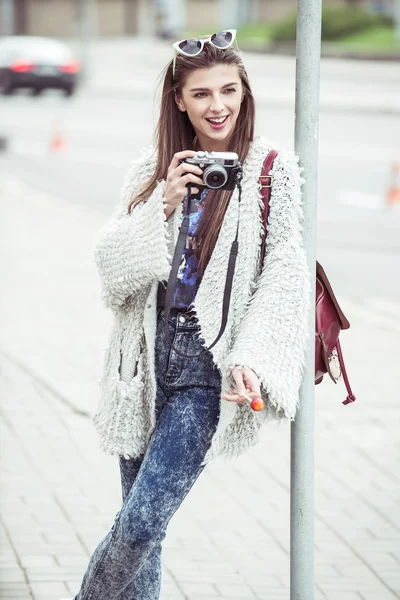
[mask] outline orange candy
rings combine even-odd
[[[264,408],[264,404],[263,400],[259,397],[252,399],[246,394],[244,394],[244,397],[250,405],[253,411],[259,411]]]
[[[260,398],[254,398],[251,402],[251,408],[255,411],[259,411],[263,409],[264,407],[264,403],[262,399]]]

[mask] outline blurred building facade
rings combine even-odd
[[[167,36],[173,36],[188,30],[201,30],[208,27],[215,28],[225,28],[236,27],[245,22],[258,20],[263,21],[272,21],[283,17],[294,10],[298,0],[107,0],[0,0],[0,34],[17,34],[71,37],[78,35],[80,15],[85,3],[92,14],[92,35],[100,36],[151,35],[157,33]],[[340,5],[349,4],[370,6],[374,4],[389,5],[395,0],[324,0],[328,3]]]

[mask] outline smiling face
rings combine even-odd
[[[243,89],[237,66],[219,64],[209,68],[196,69],[189,74],[181,91],[181,95],[175,97],[178,107],[182,112],[186,111],[195,131],[200,149],[210,151],[226,151],[239,114],[243,97]]]

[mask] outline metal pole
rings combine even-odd
[[[316,231],[319,95],[322,0],[298,0],[296,47],[296,58],[295,150],[304,169],[305,184],[303,185],[304,219],[303,237],[310,271],[312,285],[310,303],[315,307]],[[313,600],[314,596],[314,410],[315,312],[311,310],[309,325],[310,341],[306,361],[306,369],[300,392],[300,405],[291,428],[291,600]]]

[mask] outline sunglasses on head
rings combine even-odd
[[[173,45],[174,50],[175,50],[173,62],[173,79],[175,75],[175,71],[177,55],[180,54],[189,57],[197,56],[203,50],[205,43],[209,43],[216,48],[221,49],[226,49],[232,46],[236,38],[236,30],[231,29],[218,32],[202,39],[198,39],[194,38],[175,42]]]

